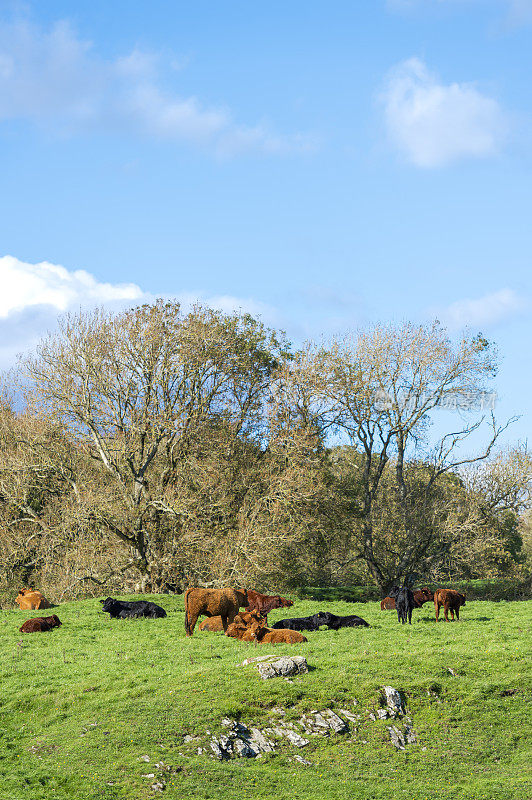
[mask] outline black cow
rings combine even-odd
[[[353,627],[360,626],[369,627],[369,623],[357,615],[338,616],[330,612],[319,611],[316,616],[320,618],[320,625],[325,625],[334,630],[338,630],[343,627]]]
[[[299,618],[291,618],[280,620],[271,626],[274,629],[288,629],[302,631],[302,630],[317,631],[320,625],[324,624],[321,620],[319,613],[312,616]]]
[[[121,618],[119,619],[144,617],[153,618],[161,618],[167,616],[166,611],[161,607],[150,601],[121,601],[109,597],[104,600],[99,600],[102,604],[102,611],[109,613],[111,618]]]
[[[389,594],[389,596],[395,600],[398,619],[403,625],[408,621],[411,625],[412,611],[415,606],[414,594],[410,588],[406,587],[393,587]]]

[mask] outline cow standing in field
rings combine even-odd
[[[199,616],[204,615],[210,617],[221,616],[224,633],[233,621],[241,607],[245,608],[248,604],[247,592],[228,587],[222,590],[215,589],[195,588],[187,589],[185,593],[185,630],[187,636],[191,636]]]
[[[247,590],[248,602],[247,611],[251,611],[256,610],[265,618],[269,612],[275,609],[285,607],[291,607],[294,602],[279,595],[270,596],[262,594],[253,590]]]
[[[246,609],[247,612],[256,611],[265,619],[267,625],[267,615],[274,609],[285,607],[289,607],[293,605],[293,601],[282,597],[280,595],[270,596],[264,595],[253,590],[247,590],[248,603]],[[221,617],[216,616],[207,619],[202,622],[199,627],[200,630],[206,630],[212,632],[216,632],[224,630]]]
[[[457,621],[459,621],[459,610],[460,606],[465,605],[466,597],[465,595],[455,590],[447,589],[438,589],[434,594],[434,602],[436,618],[437,623],[439,620],[439,612],[442,605],[444,609],[444,615],[445,621],[449,621],[448,616],[448,612],[451,612],[452,621],[454,621],[454,613],[456,612]]]
[[[49,617],[33,618],[26,620],[19,630],[24,633],[35,632],[43,632],[52,630],[55,627],[61,626],[62,624],[57,615],[54,615]]]
[[[414,604],[414,608],[421,608],[425,602],[432,601],[434,596],[434,595],[427,586],[421,589],[413,591]],[[381,610],[396,610],[396,602],[394,598],[390,597],[385,597],[381,602]]]
[[[414,605],[414,596],[412,590],[407,587],[394,587],[390,592],[390,597],[395,600],[396,608],[398,617],[398,621],[404,624],[408,621],[411,625],[412,612]]]

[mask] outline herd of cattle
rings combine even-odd
[[[320,611],[311,616],[278,620],[272,627],[268,627],[267,615],[274,609],[291,607],[294,602],[279,595],[265,595],[252,590],[191,588],[185,591],[185,633],[190,637],[200,616],[208,617],[200,625],[200,630],[215,631],[224,631],[225,635],[242,641],[273,644],[282,643],[297,643],[309,641],[300,631],[317,631],[323,626],[336,631],[343,627],[370,626],[367,622],[357,615],[339,616],[327,611]],[[388,596],[381,601],[381,610],[396,609],[400,623],[411,623],[413,609],[422,607],[425,602],[433,601],[437,623],[442,606],[446,622],[450,611],[453,622],[455,613],[458,621],[460,607],[465,604],[465,595],[451,589],[438,589],[433,593],[426,587],[413,591],[407,587],[394,587]],[[110,617],[119,619],[144,617],[153,618],[167,617],[166,611],[152,601],[123,601],[108,597],[101,601],[103,612],[109,613]],[[49,608],[52,606],[41,593],[32,589],[21,589],[15,601],[22,610]],[[62,624],[57,615],[47,617],[39,617],[26,620],[19,630],[24,633],[49,631]]]

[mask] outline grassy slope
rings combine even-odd
[[[166,798],[230,798],[236,800],[251,798],[349,798],[409,800],[484,800],[523,800],[532,794],[530,741],[525,738],[530,719],[530,629],[532,602],[466,603],[461,624],[435,624],[431,606],[416,612],[413,626],[399,626],[394,612],[380,612],[378,603],[361,604],[300,602],[293,609],[298,616],[326,608],[338,613],[360,613],[373,627],[309,634],[309,644],[275,647],[275,653],[304,653],[315,670],[291,683],[278,679],[261,682],[253,668],[237,666],[245,657],[273,651],[266,645],[260,650],[219,635],[197,632],[191,640],[184,637],[183,597],[155,597],[170,613],[165,620],[115,621],[100,613],[98,600],[67,603],[56,609],[64,625],[48,634],[19,635],[18,626],[34,612],[1,612],[0,797],[5,800],[126,798],[136,800],[154,796],[143,773],[157,772],[152,763],[161,759],[183,769],[167,783]],[[305,710],[349,706],[355,698],[363,717],[357,734],[313,740],[301,753],[313,763],[311,767],[287,760],[294,749],[287,745],[284,753],[257,761],[242,759],[221,763],[183,743],[183,735],[221,731],[220,720],[224,715],[240,716],[243,722],[266,725],[273,706],[283,705],[295,719]],[[384,683],[405,691],[419,741],[404,752],[394,751],[383,722],[366,719]],[[286,615],[278,611],[269,616],[272,622]],[[150,765],[138,760],[145,753],[151,757]],[[459,674],[452,678],[447,666]]]

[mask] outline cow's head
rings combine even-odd
[[[115,599],[108,597],[108,598],[100,600],[100,601],[103,605],[102,606],[102,611],[105,612],[109,612],[113,610],[116,606],[117,601]]]
[[[466,595],[461,593],[456,593],[458,594],[460,599],[459,601],[459,605],[461,606],[465,605],[466,599]]]
[[[62,625],[61,621],[60,620],[57,615],[53,615],[50,617],[46,618],[46,619],[48,623],[51,627],[57,627]]]
[[[315,616],[318,621],[318,625],[326,625],[330,623],[333,615],[332,616],[331,612],[318,611]]]
[[[279,596],[278,598],[280,602],[280,607],[289,607],[293,606],[293,602],[289,599],[285,598]]]
[[[235,589],[234,591],[237,597],[239,604],[240,607],[245,607],[249,605],[248,600],[247,591],[245,590],[239,589]]]

